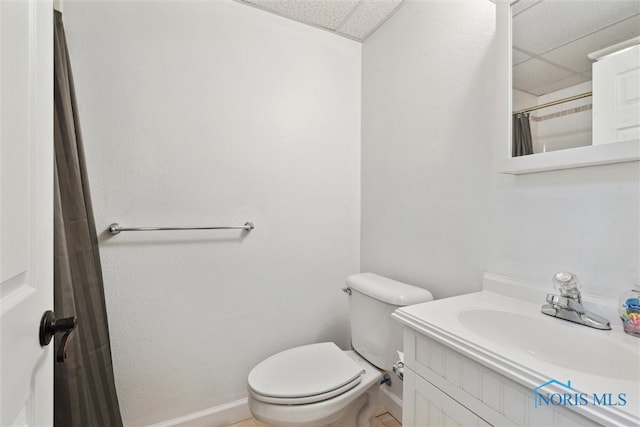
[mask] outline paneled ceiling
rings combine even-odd
[[[243,3],[307,24],[327,30],[358,41],[363,41],[387,20],[396,10],[402,4],[403,0],[238,0]]]
[[[640,35],[640,0],[516,0],[513,4],[513,88],[538,96],[591,80],[591,61],[587,54]],[[243,3],[362,42],[396,12],[405,0],[237,0]]]
[[[513,4],[512,10],[513,20],[513,85],[515,89],[538,96],[591,80],[591,66],[593,61],[588,58],[588,54],[640,35],[640,0],[519,0]]]

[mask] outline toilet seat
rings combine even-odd
[[[328,342],[292,348],[276,354],[257,365],[250,373],[248,379],[249,390],[254,398],[263,402],[287,405],[313,403],[328,399],[344,393],[358,385],[364,372],[363,368],[341,350],[333,342]]]
[[[320,394],[302,397],[285,398],[259,395],[252,390],[249,390],[252,396],[257,400],[267,403],[282,405],[297,405],[314,403],[326,400],[342,394],[358,385],[361,380],[360,376],[351,382],[329,392]]]

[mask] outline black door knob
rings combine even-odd
[[[77,318],[74,316],[66,318],[58,319],[52,311],[48,310],[43,314],[40,325],[39,335],[40,345],[44,346],[48,345],[53,337],[57,333],[64,333],[60,346],[58,350],[56,359],[58,363],[63,363],[67,357],[67,345],[71,338],[77,324]]]

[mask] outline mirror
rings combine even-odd
[[[592,87],[593,70],[601,74],[593,64],[618,55],[612,53],[630,49],[631,64],[636,73],[626,73],[627,79],[622,92],[627,94],[625,102],[635,104],[636,116],[640,116],[639,88],[640,70],[640,3],[636,0],[605,1],[596,0],[565,1],[561,0],[497,0],[496,5],[497,18],[498,78],[498,116],[500,120],[500,140],[499,155],[499,171],[505,173],[523,173],[640,160],[640,124],[636,118],[635,128],[626,124],[622,132],[620,126],[610,135],[603,136],[598,127],[604,113],[607,119],[621,115],[613,112],[613,100],[605,100],[612,105],[603,107],[602,101],[609,96],[597,97],[598,91],[603,92],[602,85],[596,82]],[[524,134],[528,125],[531,134],[530,151],[520,150],[514,142],[514,135]],[[616,81],[612,77],[604,93],[616,93]],[[528,123],[519,123],[513,113],[523,111]]]
[[[512,5],[512,65],[513,105],[514,113],[519,112],[515,121],[516,132],[523,123],[529,122],[532,152],[512,152],[512,156],[546,152],[592,145],[592,59],[588,55],[607,48],[623,43],[640,35],[640,4],[636,0],[628,1],[621,0],[612,2],[587,0],[575,1],[541,0],[517,0]],[[517,148],[530,148],[525,144],[517,144]]]

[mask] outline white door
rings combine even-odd
[[[611,54],[600,59],[592,65],[593,77],[593,145],[640,139],[640,44],[617,53]]]
[[[42,348],[39,343],[39,323],[44,312],[53,308],[53,7],[50,0],[0,0],[0,426],[47,426],[53,424],[53,345]]]

